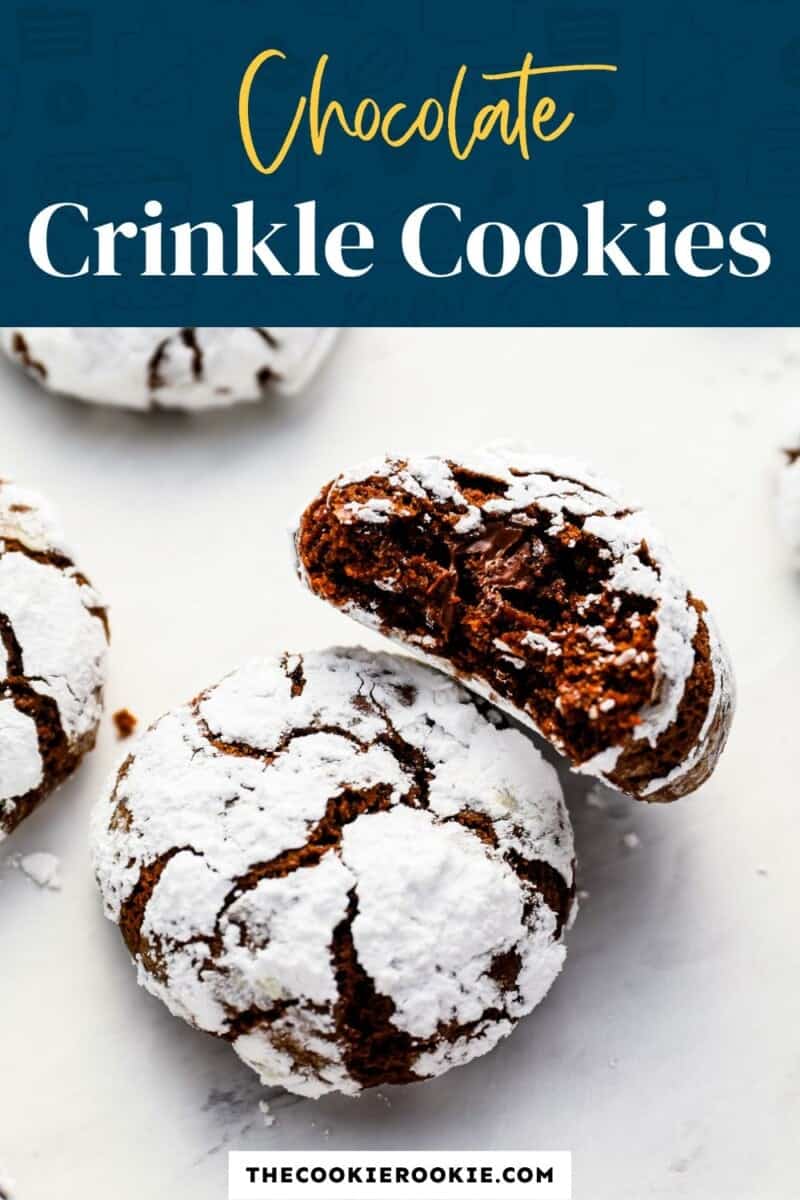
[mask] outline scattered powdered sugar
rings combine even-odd
[[[265,385],[287,395],[296,393],[310,380],[332,345],[337,330],[326,328],[199,327],[195,328],[154,327],[0,329],[0,344],[7,354],[25,365],[47,389],[89,401],[137,409],[164,407],[199,410],[261,399]]]
[[[636,850],[641,846],[641,839],[636,833],[631,831],[624,834],[622,838],[622,843],[625,848],[626,849],[631,851]]]
[[[34,852],[19,858],[18,867],[25,875],[42,888],[56,891],[60,890],[62,885],[60,860],[56,855],[46,852]]]
[[[12,869],[19,870],[40,887],[47,890],[60,891],[62,884],[60,859],[55,855],[48,852],[33,852],[27,855],[15,854],[6,857],[5,862]]]
[[[615,821],[629,820],[632,812],[632,802],[631,797],[620,791],[599,783],[594,783],[589,789],[585,797],[585,802],[588,807]]]
[[[588,791],[585,798],[586,804],[590,807],[604,812],[608,807],[609,802],[607,789],[600,785],[594,785]]]
[[[108,917],[119,922],[146,869],[156,874],[141,926],[142,944],[152,948],[139,964],[139,980],[177,1015],[214,1034],[228,1034],[234,1014],[270,1013],[270,1020],[243,1022],[233,1047],[263,1080],[312,1097],[334,1090],[355,1093],[363,1086],[348,1068],[346,1035],[336,1014],[340,988],[332,947],[345,928],[361,968],[393,1006],[392,1026],[421,1045],[412,1069],[420,1076],[440,1073],[487,1050],[542,998],[560,969],[565,954],[553,911],[510,864],[523,860],[543,864],[572,886],[574,843],[556,774],[524,735],[486,720],[469,694],[443,676],[403,658],[348,649],[250,662],[192,704],[168,714],[143,736],[93,815],[92,854]],[[339,832],[298,864],[339,795],[361,799],[354,813],[336,817]],[[499,955],[519,964],[516,987],[506,992],[491,969]],[[470,1031],[441,1042],[437,1031],[443,1024]],[[495,843],[478,834],[485,823]]]
[[[260,1100],[258,1106],[265,1126],[269,1128],[276,1124],[276,1118],[271,1111],[269,1102],[265,1100]]]

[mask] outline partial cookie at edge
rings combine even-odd
[[[0,841],[75,770],[87,752],[93,748],[102,711],[108,636],[107,615],[99,596],[76,566],[48,505],[37,495],[9,482],[0,481]]]
[[[199,327],[74,327],[0,329],[0,347],[41,385],[54,392],[91,402],[140,410],[164,408],[199,411],[259,400],[270,391],[292,396],[309,382],[331,347],[337,331],[329,328]]]

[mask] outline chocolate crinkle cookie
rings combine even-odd
[[[75,770],[86,753],[93,748],[102,711],[108,635],[107,615],[101,601],[83,574],[76,568],[53,516],[41,498],[13,484],[0,481],[0,840]]]
[[[258,400],[271,390],[287,395],[296,393],[310,380],[331,346],[336,330],[319,328],[112,327],[108,328],[49,327],[0,330],[1,347],[48,390],[84,400],[140,410],[163,408],[202,410]]]
[[[622,496],[618,488],[578,464],[506,447],[496,447],[456,460],[433,456],[387,458],[344,473],[325,487],[302,515],[295,537],[300,575],[312,591],[358,620],[402,643],[418,656],[454,676],[545,737],[576,767],[633,796],[653,801],[671,801],[697,788],[711,773],[725,743],[733,711],[732,671],[704,603],[690,592],[647,516]]]
[[[572,833],[555,773],[526,737],[447,678],[407,659],[352,648],[253,661],[187,705],[161,718],[141,739],[94,813],[93,856],[107,915],[118,924],[145,986],[186,1022],[228,1041],[265,1082],[311,1097],[426,1079],[488,1052],[546,994],[564,960],[563,934],[574,904]]]

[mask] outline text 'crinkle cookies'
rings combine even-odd
[[[163,408],[201,410],[260,400],[271,389],[283,395],[295,394],[311,379],[332,344],[336,330],[317,328],[112,327],[108,328],[47,327],[0,330],[0,346],[48,390],[87,401],[140,410]]]
[[[454,461],[439,457],[387,458],[345,473],[325,487],[303,514],[295,538],[300,575],[314,593],[408,647],[418,656],[450,673],[546,737],[576,767],[635,797],[669,801],[696,789],[711,773],[726,740],[734,706],[731,668],[704,604],[690,593],[645,513],[631,506],[616,487],[577,464],[500,446]]]
[[[41,498],[9,482],[0,482],[0,841],[74,770],[94,745],[101,715],[108,635],[107,616],[99,597],[74,564],[53,517]]]
[[[144,985],[178,1016],[228,1041],[264,1081],[309,1096],[422,1080],[486,1053],[542,999],[561,968],[565,953],[562,937],[574,904],[572,833],[555,773],[526,738],[448,679],[407,659],[353,648],[251,662],[188,705],[163,717],[142,737],[93,817],[93,857],[107,915],[119,925]]]

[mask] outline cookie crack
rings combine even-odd
[[[192,327],[183,327],[180,332],[180,336],[184,346],[190,350],[192,357],[192,374],[195,382],[202,380],[203,376],[204,355],[198,340],[196,328]]]
[[[255,747],[245,742],[223,738],[213,733],[198,709],[203,697],[193,705],[192,711],[199,731],[206,742],[220,753],[237,757],[244,757],[259,761],[268,766],[288,750],[294,741],[320,734],[324,734],[339,737],[354,744],[364,753],[368,748],[367,744],[350,731],[336,725],[322,724],[288,730],[278,741],[272,750]]]
[[[458,823],[486,845],[499,852],[502,859],[513,872],[523,886],[526,898],[523,908],[523,921],[529,928],[534,921],[539,904],[543,902],[551,909],[556,921],[554,940],[559,939],[571,911],[575,895],[574,871],[575,865],[573,860],[573,884],[568,884],[560,872],[544,860],[527,858],[514,848],[500,850],[497,829],[489,815],[474,809],[464,809],[446,819],[441,823]]]
[[[270,329],[263,327],[250,327],[272,350],[277,350],[279,346],[278,340],[271,331]]]
[[[23,655],[21,646],[16,636],[9,617],[4,613],[0,611],[0,640],[5,650],[7,660],[6,675],[7,679],[12,678],[20,679],[24,676]]]
[[[13,337],[12,344],[12,351],[26,368],[38,374],[43,380],[47,378],[48,372],[46,366],[40,361],[33,358],[27,341],[20,332],[16,332]]]
[[[5,649],[6,667],[0,686],[0,696],[11,699],[16,710],[34,722],[41,765],[41,783],[20,797],[6,797],[14,801],[12,825],[9,817],[0,822],[0,827],[8,831],[27,817],[42,801],[74,772],[82,759],[95,746],[97,730],[93,727],[77,740],[69,738],[63,726],[60,708],[55,698],[36,690],[36,683],[52,689],[55,679],[63,684],[74,700],[81,702],[68,678],[62,675],[42,676],[28,676],[25,671],[24,650],[9,615],[0,611],[0,644]],[[35,550],[17,538],[2,538],[0,542],[0,559],[7,554],[21,554],[30,560],[58,571],[81,587],[90,587],[87,578],[77,571],[70,557],[52,550]],[[109,630],[105,608],[96,607],[85,609],[93,617],[101,621],[108,639]],[[98,684],[92,693],[98,705],[102,695],[102,684]]]
[[[341,845],[344,829],[362,815],[386,811],[391,807],[393,793],[389,784],[380,784],[370,789],[358,790],[345,788],[329,799],[323,817],[312,827],[304,844],[282,852],[269,860],[254,864],[244,874],[237,876],[218,910],[212,934],[199,934],[179,942],[169,939],[176,948],[198,943],[208,944],[210,957],[205,969],[217,970],[213,959],[222,955],[224,948],[221,926],[226,917],[243,932],[241,923],[230,916],[229,911],[240,898],[257,888],[263,880],[282,878],[296,871],[316,866],[327,853],[337,851]],[[123,905],[124,916],[119,919],[123,934],[132,954],[140,951],[146,964],[160,961],[160,951],[145,956],[141,949],[145,942],[160,942],[164,939],[145,939],[140,931],[147,906],[159,883],[163,870],[174,855],[186,849],[201,859],[206,856],[189,846],[180,848],[168,850],[141,869],[137,882]],[[131,815],[124,803],[118,801],[111,818],[113,828],[130,828]],[[127,772],[124,764],[120,769],[119,782]]]
[[[70,743],[63,728],[60,710],[54,697],[37,692],[33,685],[37,680],[26,677],[24,671],[23,652],[10,620],[6,614],[0,613],[0,640],[6,652],[7,662],[5,676],[0,685],[0,696],[11,700],[16,710],[34,722],[41,765],[41,783],[21,796],[5,797],[14,801],[13,827],[0,820],[0,828],[13,828],[27,817],[51,792],[71,775],[85,754],[95,745],[96,732],[92,730],[76,743]]]
[[[393,1000],[380,992],[360,961],[354,941],[353,926],[359,910],[357,887],[349,891],[347,912],[333,932],[331,954],[338,994],[333,1010],[337,1041],[343,1048],[343,1063],[350,1076],[364,1089],[382,1085],[412,1083],[424,1078],[414,1068],[420,1057],[437,1049],[443,1041],[453,1044],[474,1039],[482,1033],[487,1024],[512,1020],[505,1005],[488,1007],[478,1018],[468,1022],[438,1022],[435,1033],[429,1037],[416,1037],[399,1028],[394,1021],[396,1006]],[[495,956],[487,971],[504,995],[515,993],[522,964],[518,951],[512,949]]]
[[[272,381],[280,380],[282,377],[281,373],[276,371],[273,365],[265,365],[256,372],[256,380],[259,388],[264,391]],[[273,350],[279,349],[279,343],[270,330],[259,327],[251,327],[254,332]]]
[[[120,906],[119,926],[124,940],[133,958],[141,962],[152,975],[162,983],[166,981],[167,974],[163,959],[162,945],[164,940],[156,935],[146,937],[141,933],[147,907],[166,867],[178,854],[189,853],[197,857],[204,857],[200,852],[188,845],[171,848],[140,867],[138,878],[132,890]]]
[[[302,654],[284,654],[281,660],[281,667],[291,684],[291,697],[296,698],[303,694],[306,684],[306,680],[304,672],[304,660]],[[290,661],[297,660],[290,670]]]
[[[19,554],[40,565],[55,568],[81,588],[92,590],[92,586],[87,576],[78,570],[70,557],[52,550],[42,551],[34,549],[19,539],[9,538],[1,538],[0,543],[0,559],[6,554]],[[110,640],[110,626],[107,609],[101,605],[87,605],[85,599],[83,601],[86,611],[103,625],[107,640]]]
[[[395,800],[394,788],[389,784],[379,783],[370,788],[358,789],[344,786],[328,800],[323,816],[311,828],[303,845],[285,850],[269,860],[254,864],[234,881],[217,913],[213,934],[194,937],[181,944],[207,943],[210,953],[207,969],[214,969],[213,957],[223,954],[221,927],[225,918],[242,928],[230,915],[230,910],[242,896],[253,890],[265,879],[281,878],[293,872],[318,865],[325,855],[340,850],[344,830],[361,816],[390,810]],[[370,688],[368,701],[384,720],[385,730],[375,741],[386,745],[413,781],[408,791],[398,798],[398,803],[423,807],[428,803],[428,774],[432,768],[430,761],[402,738]],[[297,739],[321,733],[328,733],[345,738],[365,753],[370,746],[353,733],[337,726],[321,725],[287,731],[273,751],[263,751],[241,742],[222,739],[212,734],[198,711],[202,696],[193,706],[194,716],[204,740],[220,753],[256,759],[268,766]],[[161,868],[141,875],[128,901],[126,922],[133,945],[141,945],[141,927],[146,907],[173,852],[169,851],[157,860]],[[111,820],[113,828],[130,829],[132,817],[124,801],[116,799],[116,793],[133,760],[130,755],[120,769],[112,800],[114,804]],[[156,964],[161,956],[154,952],[149,958]],[[359,676],[362,689],[367,686]]]
[[[147,364],[147,386],[149,391],[153,392],[158,390],[164,386],[164,381],[161,375],[161,369],[172,337],[168,335],[158,343],[151,354]]]
[[[283,851],[271,859],[251,866],[246,873],[237,878],[233,887],[226,897],[219,915],[220,920],[230,906],[243,895],[252,890],[264,879],[282,878],[295,871],[318,865],[325,855],[340,848],[344,830],[361,816],[387,811],[392,807],[393,789],[389,784],[378,784],[363,790],[344,788],[328,800],[324,815],[310,830],[306,841],[302,846]]]
[[[411,1066],[420,1052],[412,1036],[394,1026],[392,1019],[397,1007],[390,998],[378,992],[373,981],[361,964],[355,946],[352,927],[358,912],[358,891],[354,887],[348,894],[348,907],[344,918],[334,929],[331,947],[331,956],[338,995],[333,1011],[337,1040],[343,1046],[343,1063],[350,1076],[363,1088],[387,1084],[406,1084],[420,1079]]]
[[[432,762],[422,749],[411,744],[399,733],[386,708],[377,698],[375,694],[376,683],[368,685],[362,675],[356,671],[359,682],[359,696],[363,698],[381,718],[384,723],[384,731],[374,740],[379,744],[386,746],[392,753],[396,760],[413,779],[412,786],[403,798],[403,802],[412,807],[429,808],[430,781],[434,767]]]
[[[573,906],[575,895],[575,861],[572,862],[572,882],[568,883],[557,869],[544,860],[527,858],[511,847],[504,853],[504,858],[528,892],[523,908],[523,920],[528,927],[535,921],[539,904],[543,901],[555,916],[554,941],[560,938]]]
[[[277,1000],[269,1009],[261,1009],[254,1006],[242,1012],[230,1012],[228,1026],[223,1036],[225,1040],[232,1042],[261,1028],[272,1025],[289,1011],[300,1003],[298,998]]]
[[[65,573],[69,573],[79,585],[88,586],[88,580],[77,572],[74,564],[69,556],[50,550],[43,551],[35,550],[20,539],[5,537],[0,540],[0,557],[8,553],[19,553],[39,564],[53,567]]]
[[[119,798],[119,790],[134,763],[135,755],[132,753],[127,756],[118,769],[113,790],[110,797],[111,815],[108,826],[109,830],[130,832],[133,820],[132,814],[125,801]]]

